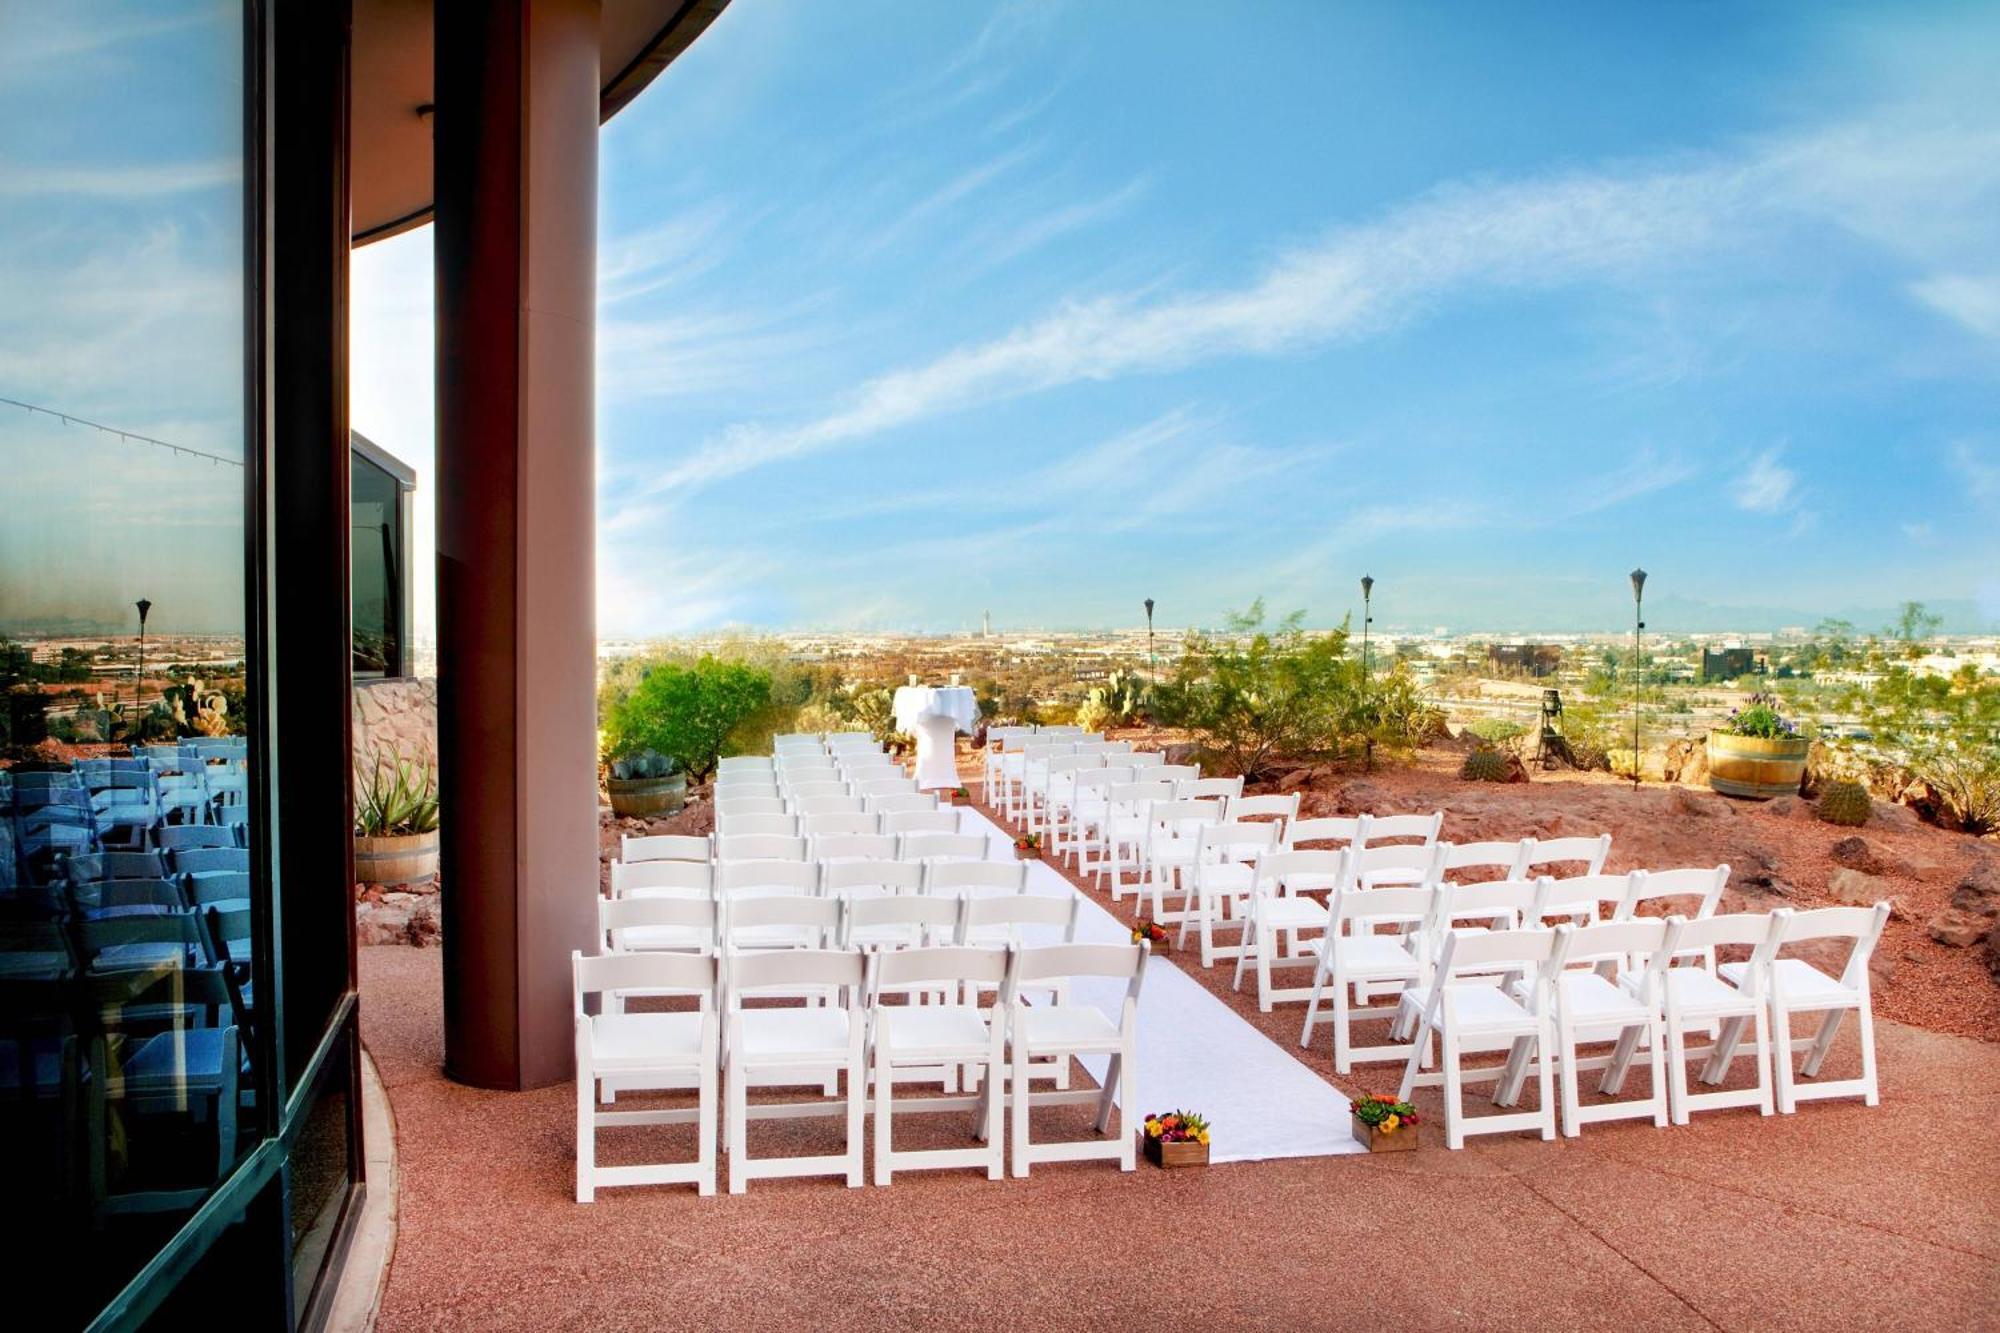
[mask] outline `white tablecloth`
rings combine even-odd
[[[954,789],[960,785],[955,758],[954,733],[973,731],[979,716],[977,701],[970,687],[954,686],[942,687],[906,686],[896,689],[891,709],[898,729],[910,733],[916,741],[916,780],[920,789]]]

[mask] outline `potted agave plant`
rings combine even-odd
[[[439,866],[439,807],[434,770],[428,762],[416,763],[394,750],[375,753],[372,769],[355,790],[355,873],[359,882],[374,884],[403,884],[423,882],[436,876]]]
[[[649,749],[613,759],[608,764],[607,788],[614,815],[645,819],[677,813],[684,807],[686,795],[686,778],[672,759]]]
[[[1709,731],[1706,742],[1707,775],[1710,788],[1725,795],[1762,800],[1799,793],[1811,744],[1796,722],[1781,715],[1775,695],[1759,693],[1746,708],[1733,710],[1726,723]]]

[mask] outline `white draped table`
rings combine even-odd
[[[894,691],[893,714],[897,728],[914,736],[916,747],[915,777],[919,789],[956,789],[960,784],[955,757],[954,735],[958,732],[973,732],[980,714],[972,688],[960,686],[903,686]]]

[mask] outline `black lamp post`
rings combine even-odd
[[[138,663],[135,678],[135,713],[142,705],[143,679],[145,652],[145,632],[147,617],[153,603],[143,597],[135,603],[139,618],[138,653]]]
[[[1153,621],[1155,604],[1154,598],[1148,597],[1143,603],[1147,621],[1148,635],[1148,656],[1149,676],[1157,677],[1154,642],[1154,625]]]
[[[1634,750],[1633,765],[1633,785],[1636,790],[1640,783],[1641,767],[1640,736],[1640,711],[1642,680],[1640,657],[1641,647],[1641,633],[1644,629],[1643,612],[1643,590],[1647,576],[1643,568],[1635,568],[1630,575],[1635,607],[1634,649],[1632,660],[1634,702],[1633,707]]]
[[[1369,677],[1370,660],[1369,655],[1369,635],[1372,622],[1372,588],[1375,582],[1371,576],[1364,575],[1360,581],[1364,597],[1364,644],[1363,665],[1364,685]]]

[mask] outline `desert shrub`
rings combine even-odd
[[[1952,746],[1935,748],[1915,762],[1915,775],[1930,791],[1949,822],[1967,833],[1984,834],[2000,830],[2000,755],[1989,749],[1982,754]]]
[[[673,759],[696,782],[705,780],[713,773],[735,730],[770,703],[771,679],[768,673],[746,663],[704,656],[692,663],[662,662],[647,667],[634,685],[614,703],[604,723],[604,751],[613,759],[650,750]]]
[[[1359,695],[1362,704],[1358,728],[1379,746],[1398,752],[1414,749],[1440,737],[1447,730],[1446,713],[1422,691],[1405,662],[1398,661],[1389,672],[1370,678]]]
[[[1527,734],[1528,728],[1522,724],[1509,719],[1499,718],[1484,718],[1469,724],[1466,730],[1490,748],[1515,747]]]
[[[1859,718],[1864,736],[1842,742],[1843,762],[1867,771],[1871,788],[1884,795],[1901,796],[1916,782],[1928,790],[1929,798],[1917,804],[1938,821],[1969,832],[1988,832],[2000,827],[2000,677],[1983,675],[1969,662],[1950,675],[1916,672],[1909,667],[1909,641],[1886,642],[1872,641],[1866,662],[1873,683],[1846,691],[1834,701],[1846,714]]]

